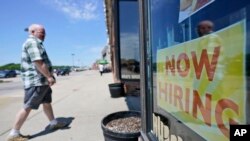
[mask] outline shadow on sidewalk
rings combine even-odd
[[[140,96],[138,95],[129,95],[125,97],[125,101],[127,105],[129,110],[134,111],[141,111],[140,98]]]
[[[62,122],[66,123],[66,126],[62,128],[60,128],[60,130],[70,129],[71,128],[70,125],[74,119],[74,117],[58,117],[60,118],[55,118],[60,122]],[[46,126],[44,130],[39,132],[32,135],[31,135],[29,139],[33,139],[37,137],[52,133],[58,130],[59,130],[59,129],[55,130],[53,130],[49,129],[49,126],[50,125]]]

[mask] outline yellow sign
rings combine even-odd
[[[197,39],[164,49],[158,50],[157,55],[157,103],[159,107],[170,113],[185,124],[195,132],[196,132],[205,139],[209,141],[229,141],[229,124],[246,124],[246,118],[245,108],[246,104],[246,100],[245,64],[245,21],[241,21],[222,30]]]

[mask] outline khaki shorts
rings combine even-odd
[[[51,93],[52,95],[52,91],[50,87],[51,86],[46,85],[44,86],[36,86],[25,89],[24,106],[25,109],[29,108],[34,109],[38,109],[40,105],[40,104],[45,103],[50,103],[52,102],[52,98]]]

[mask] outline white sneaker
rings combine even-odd
[[[25,135],[18,134],[20,135],[13,135],[15,136],[8,135],[7,140],[8,141],[26,141],[31,137],[29,135],[25,136]]]
[[[49,127],[50,130],[55,130],[63,128],[68,126],[68,124],[63,122],[57,121],[57,123],[55,124],[50,124]]]

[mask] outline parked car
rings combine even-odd
[[[19,70],[15,70],[16,74],[19,75],[20,75],[21,71]]]
[[[15,71],[16,70],[4,70],[0,71],[0,78],[5,78],[16,77],[17,75]]]
[[[62,75],[60,76],[69,75],[71,71],[69,68],[68,68],[64,68],[62,69],[58,69],[56,72],[57,76]]]

